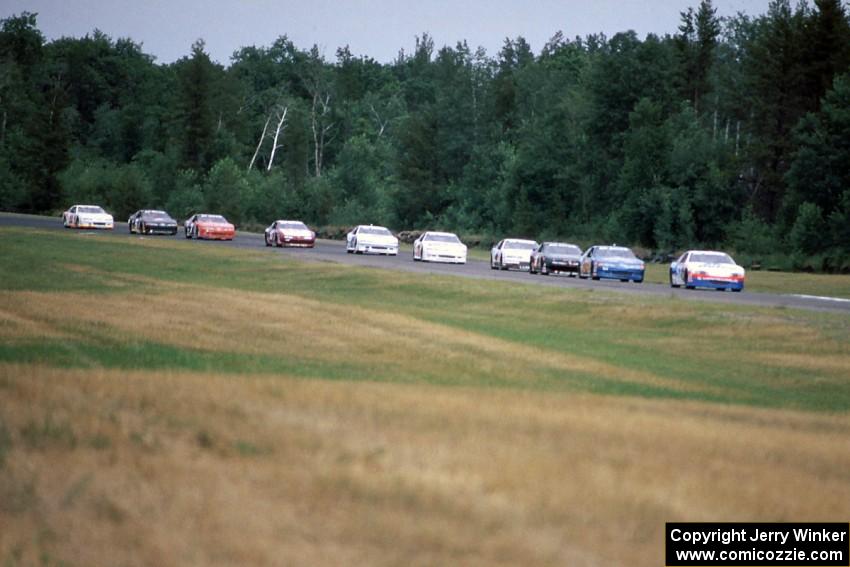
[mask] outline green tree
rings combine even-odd
[[[793,250],[801,254],[808,255],[821,252],[827,248],[830,243],[824,237],[826,233],[826,225],[820,207],[813,203],[805,202],[800,206],[798,214],[789,234],[789,241]]]
[[[204,194],[197,173],[193,170],[180,170],[176,176],[174,189],[169,195],[166,204],[166,210],[176,218],[180,223],[194,214],[205,212],[205,203]]]
[[[820,112],[807,115],[794,133],[798,146],[786,177],[790,192],[785,206],[794,212],[799,204],[806,201],[817,205],[827,214],[836,208],[843,194],[850,185],[850,73],[836,78],[833,89],[824,98]]]
[[[203,190],[206,208],[212,213],[223,214],[230,222],[238,224],[244,222],[244,203],[250,192],[249,186],[244,174],[244,169],[239,167],[231,158],[225,158],[215,163],[210,170],[205,181]]]
[[[214,117],[211,103],[212,95],[214,66],[205,50],[205,42],[199,39],[193,44],[191,57],[185,58],[178,63],[178,71],[180,90],[180,98],[179,107],[183,132],[182,141],[183,166],[205,172],[209,164],[208,152],[214,133]]]

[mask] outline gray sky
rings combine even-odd
[[[506,37],[524,36],[536,53],[554,33],[560,30],[569,38],[600,32],[610,35],[633,28],[642,37],[651,32],[661,34],[675,32],[679,22],[679,13],[689,6],[697,6],[699,0],[535,0],[528,2],[505,0],[452,1],[448,0],[356,0],[348,1],[316,0],[299,1],[277,0],[4,0],[0,9],[0,19],[25,11],[39,13],[38,26],[49,40],[65,36],[81,37],[97,28],[114,38],[128,37],[143,45],[144,51],[155,56],[158,62],[168,63],[188,54],[193,41],[202,37],[212,58],[227,65],[234,50],[247,45],[268,46],[279,36],[286,35],[301,49],[317,44],[328,59],[334,59],[336,48],[348,44],[353,54],[370,56],[381,62],[393,61],[400,48],[412,52],[415,36],[427,32],[433,37],[437,48],[466,39],[472,49],[482,45],[491,56],[497,53]],[[734,15],[738,10],[754,16],[766,12],[769,0],[715,0],[714,4],[720,16]]]

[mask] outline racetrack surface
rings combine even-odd
[[[320,261],[431,274],[451,275],[463,277],[496,280],[555,287],[598,290],[618,293],[673,298],[689,301],[703,301],[766,307],[785,307],[819,311],[850,313],[850,300],[803,295],[743,292],[739,293],[698,290],[675,289],[665,285],[646,282],[639,284],[607,280],[594,281],[565,276],[549,276],[531,275],[527,272],[490,270],[489,262],[471,259],[464,265],[413,262],[411,252],[402,252],[397,256],[379,256],[346,254],[344,241],[318,240],[314,249],[292,248],[268,248],[269,253],[309,261]],[[65,230],[59,218],[0,213],[0,227],[23,227],[58,231]],[[238,232],[236,238],[230,242],[210,241],[191,241],[196,245],[219,246],[254,249],[266,249],[262,234]],[[185,240],[181,229],[176,236],[142,236],[129,234],[126,223],[117,222],[114,231],[84,231],[89,235],[96,237],[109,234],[133,238],[178,239]]]

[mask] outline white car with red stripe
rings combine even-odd
[[[744,289],[745,271],[743,267],[739,265],[726,253],[717,251],[691,250],[686,252],[670,265],[669,277],[671,286],[676,288],[684,286],[688,289],[703,288],[722,290],[728,289],[738,293]]]

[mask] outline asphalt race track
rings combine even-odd
[[[266,248],[262,234],[237,232],[236,238],[229,242],[191,240],[192,245],[205,246],[225,246],[237,248],[264,249],[270,254],[310,261],[334,262],[368,267],[504,281],[545,286],[584,289],[650,296],[664,297],[690,301],[703,301],[769,307],[787,307],[811,310],[850,313],[850,300],[789,294],[757,293],[745,291],[738,293],[703,290],[674,289],[667,285],[648,283],[635,284],[630,282],[581,280],[573,277],[532,275],[526,272],[490,270],[489,262],[471,259],[464,265],[438,264],[413,261],[411,252],[400,252],[397,257],[347,254],[342,241],[318,240],[314,249],[285,248]],[[61,231],[65,230],[59,218],[0,213],[0,227],[23,227]],[[117,222],[114,231],[83,231],[93,237],[110,234],[131,238],[174,239],[185,240],[181,229],[176,236],[142,236],[129,234],[126,223]]]

